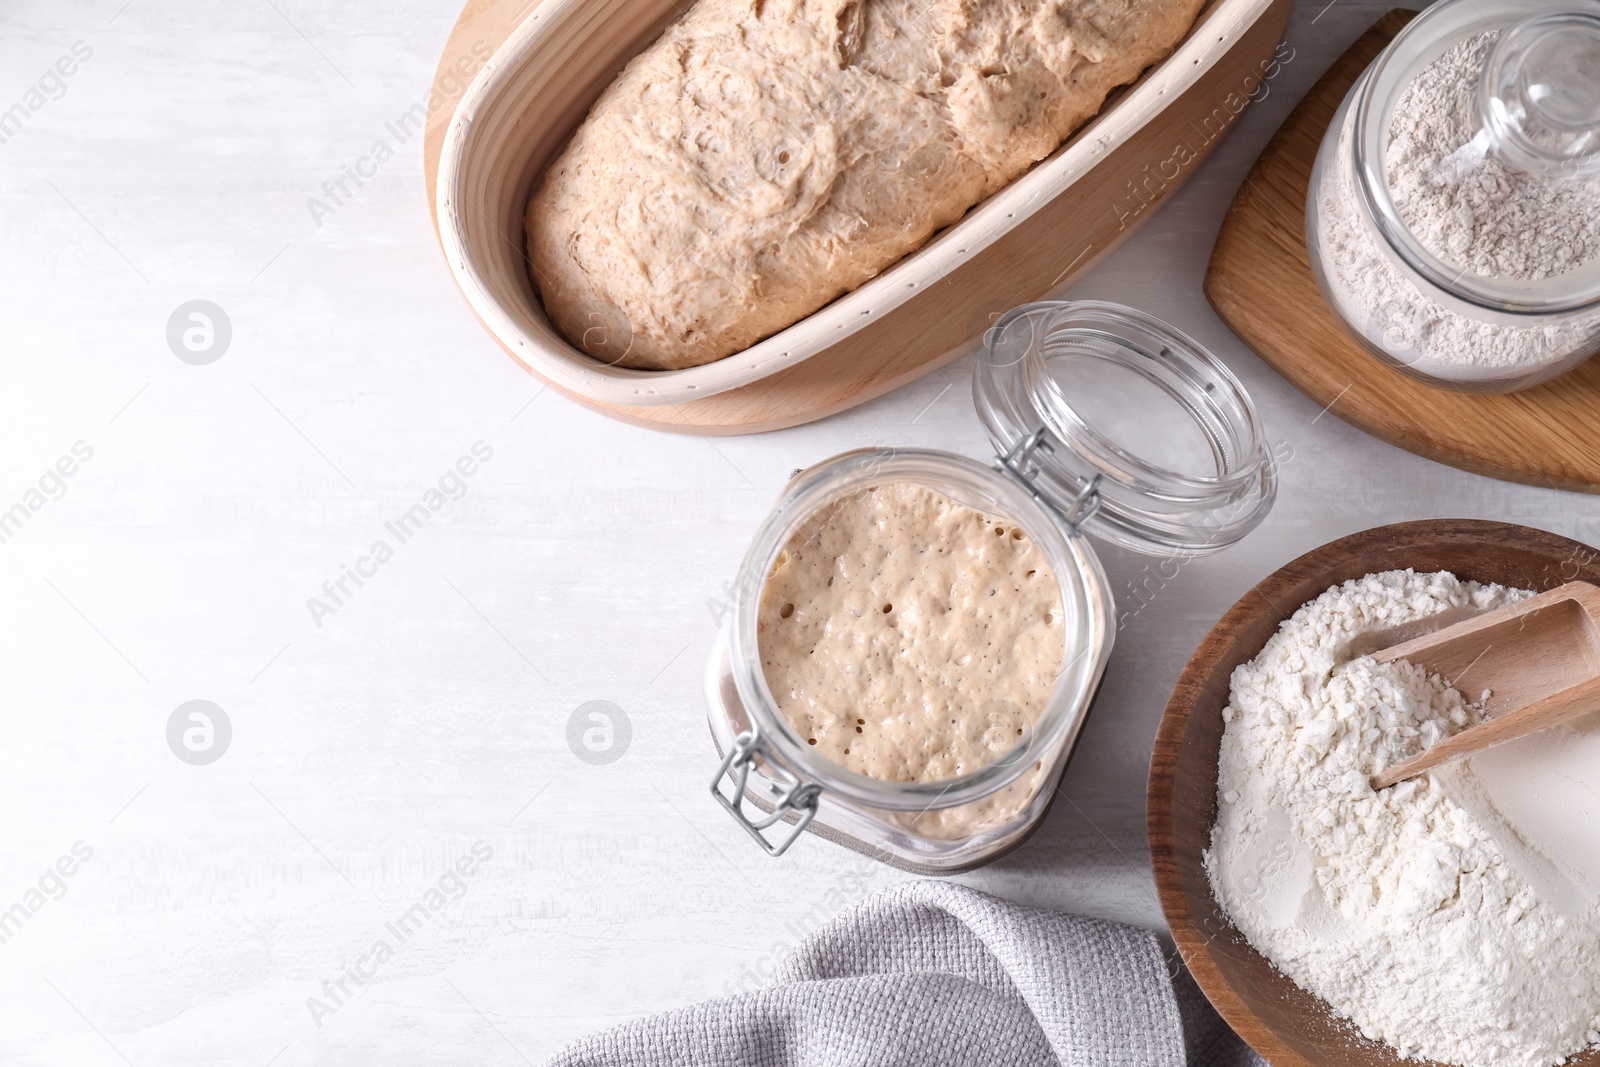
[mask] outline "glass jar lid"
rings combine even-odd
[[[1487,58],[1479,83],[1479,108],[1487,130],[1498,151],[1526,171],[1579,179],[1600,174],[1600,8],[1586,7],[1550,11],[1524,20],[1505,32]]]
[[[1276,496],[1276,469],[1259,416],[1238,378],[1198,342],[1161,321],[1132,308],[1098,301],[1045,301],[1020,306],[1000,318],[986,334],[974,385],[976,406],[1006,470],[1026,484],[1070,526],[1133,550],[1153,554],[1205,555],[1236,543],[1264,520]]]
[[[1485,311],[1514,315],[1551,315],[1587,311],[1600,306],[1600,255],[1569,267],[1530,263],[1526,254],[1507,258],[1475,209],[1465,206],[1475,195],[1507,214],[1514,236],[1507,239],[1525,254],[1541,236],[1547,244],[1567,246],[1574,227],[1594,218],[1590,200],[1600,200],[1600,0],[1444,0],[1410,22],[1391,42],[1362,80],[1355,100],[1353,147],[1359,197],[1380,234],[1409,271],[1443,292]],[[1452,49],[1468,48],[1459,58],[1470,70],[1434,69],[1426,83],[1444,101],[1426,105],[1423,122],[1439,126],[1406,135],[1414,143],[1418,133],[1433,139],[1457,134],[1434,167],[1401,180],[1419,197],[1419,190],[1439,190],[1439,201],[1429,211],[1444,221],[1426,241],[1414,229],[1424,211],[1419,205],[1403,212],[1396,202],[1392,128],[1406,92]],[[1463,191],[1445,197],[1442,190],[1453,186]],[[1482,63],[1464,63],[1482,51]],[[1494,33],[1493,42],[1469,43]],[[1481,195],[1464,183],[1483,185]]]

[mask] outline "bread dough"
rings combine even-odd
[[[1036,543],[1010,521],[986,515],[921,485],[895,482],[854,492],[813,513],[784,546],[765,584],[758,613],[758,646],[764,674],[780,710],[800,739],[850,771],[889,781],[932,782],[980,771],[1010,753],[1043,712],[1061,672],[1066,643],[1060,589]],[[941,826],[946,837],[1011,817],[1030,800],[1043,769],[1035,767],[1019,782],[974,804],[921,816],[918,832]]]
[[[531,273],[551,320],[573,343],[604,363],[671,370],[704,364],[746,348],[871,279],[1043,158],[1100,108],[1108,92],[1169,53],[1192,23],[1202,0],[700,0],[606,90],[529,201],[526,226]]]

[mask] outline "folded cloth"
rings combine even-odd
[[[645,1018],[583,1039],[549,1061],[551,1067],[967,1067],[990,1064],[1020,1067],[1241,1067],[1262,1063],[1222,1023],[1184,973],[1174,981],[1158,938],[1135,927],[1013,904],[960,885],[925,881],[904,883],[865,899],[807,938],[778,968],[768,988]]]

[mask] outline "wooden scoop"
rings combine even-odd
[[[1491,611],[1372,654],[1379,663],[1403,658],[1443,677],[1448,684],[1466,694],[1488,691],[1484,721],[1434,745],[1421,755],[1372,776],[1371,787],[1378,791],[1431,769],[1491,747],[1600,710],[1600,587],[1586,582],[1572,582],[1499,610]]]

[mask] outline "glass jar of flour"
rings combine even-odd
[[[1381,360],[1413,377],[1467,391],[1509,391],[1539,384],[1580,364],[1600,348],[1600,0],[1444,0],[1410,22],[1354,85],[1328,128],[1316,161],[1307,203],[1307,238],[1314,270],[1326,300],[1354,336]]]
[[[987,332],[975,379],[975,403],[999,458],[986,463],[951,452],[886,447],[846,452],[798,473],[756,534],[744,558],[706,671],[708,718],[722,762],[710,786],[719,803],[773,856],[807,830],[908,870],[943,874],[987,863],[1021,843],[1043,819],[1102,677],[1117,627],[1113,593],[1088,535],[1161,558],[1172,567],[1235,543],[1263,520],[1276,495],[1275,463],[1253,404],[1236,378],[1197,342],[1139,311],[1097,302],[1040,302],[1009,311]]]

